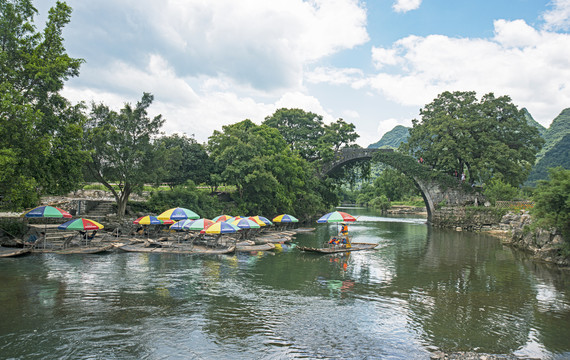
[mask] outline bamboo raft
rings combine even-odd
[[[275,249],[275,245],[273,243],[269,243],[257,244],[254,242],[250,240],[240,242],[236,243],[235,248],[235,250],[239,252],[260,251],[267,251]]]
[[[225,254],[235,252],[235,247],[234,245],[222,247],[211,247],[199,245],[173,244],[165,244],[161,246],[150,246],[145,243],[137,243],[133,244],[124,245],[117,247],[121,250],[128,252],[156,253],[179,254]]]
[[[351,247],[346,247],[334,246],[319,248],[308,247],[298,246],[297,248],[303,251],[329,254],[334,253],[340,253],[365,250],[370,250],[376,248],[379,244],[369,243],[351,243]]]
[[[23,255],[31,252],[31,248],[13,248],[0,246],[0,257],[11,257]]]

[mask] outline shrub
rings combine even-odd
[[[570,245],[570,170],[563,169],[562,167],[558,167],[549,169],[549,180],[544,180],[540,181],[535,191],[534,196],[535,205],[531,212],[540,225],[554,227],[560,230],[568,245]]]
[[[503,182],[503,180],[499,178],[494,178],[488,186],[485,187],[483,193],[488,200],[495,206],[496,201],[509,201],[515,199],[519,193],[519,189],[507,183]]]

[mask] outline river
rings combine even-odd
[[[34,254],[18,258],[0,258],[0,358],[35,359],[287,359],[299,358],[320,359],[429,359],[431,352],[471,351],[548,359],[570,359],[570,272],[532,261],[526,254],[502,245],[498,239],[482,234],[435,229],[426,225],[425,219],[410,217],[384,217],[368,209],[344,209],[359,218],[349,229],[355,241],[379,243],[377,250],[356,252],[347,256],[321,255],[301,252],[293,246],[285,246],[274,252],[216,256],[149,254],[116,252],[102,255],[70,255]],[[299,234],[293,244],[317,246],[336,231],[336,225],[318,224],[316,232]]]

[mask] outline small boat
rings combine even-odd
[[[351,247],[332,246],[320,248],[297,246],[300,250],[309,252],[326,253],[324,254],[337,253],[350,252],[355,251],[366,250],[370,250],[375,248],[380,244],[368,243],[351,243]]]
[[[256,243],[250,240],[246,240],[238,243],[236,243],[235,250],[238,251],[242,252],[255,251],[267,251],[275,249],[275,245],[272,243],[254,244]]]
[[[19,256],[25,254],[30,253],[31,249],[32,248],[16,248],[6,247],[0,246],[0,257],[10,257]]]

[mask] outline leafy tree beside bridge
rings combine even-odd
[[[423,161],[434,169],[450,174],[465,172],[468,182],[488,182],[493,178],[500,178],[507,183],[517,186],[525,181],[535,160],[536,155],[543,143],[538,130],[528,124],[523,110],[518,110],[508,96],[496,97],[491,93],[485,95],[478,101],[475,92],[444,92],[420,110],[421,120],[414,119],[408,143],[400,145],[402,150]]]

